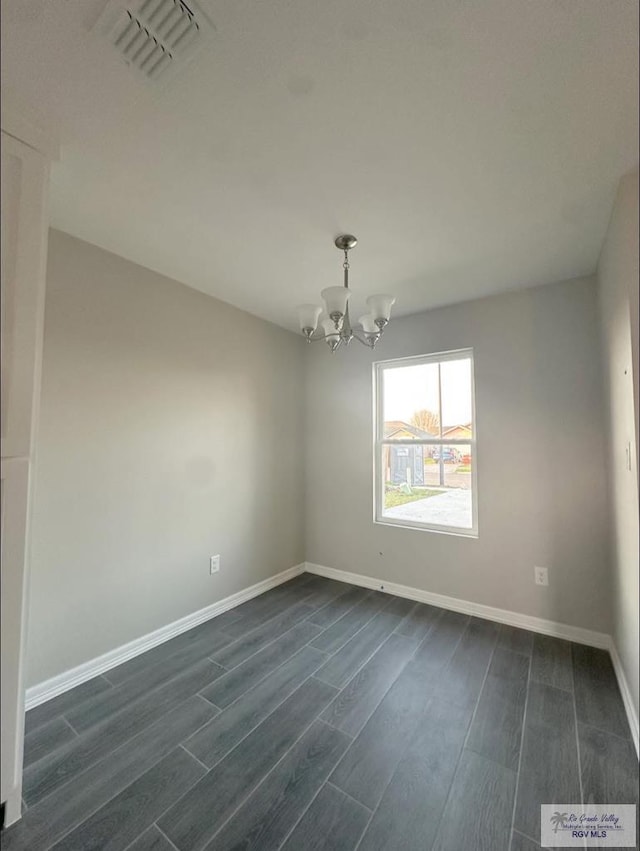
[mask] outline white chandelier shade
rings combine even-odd
[[[337,313],[341,319],[346,312],[351,292],[347,287],[341,286],[333,286],[321,290],[321,296],[324,300],[326,312],[332,319]]]
[[[316,329],[318,324],[319,318],[322,312],[322,307],[312,304],[305,304],[298,306],[298,316],[301,330],[307,328],[311,328],[313,333]]]
[[[389,321],[392,307],[396,300],[393,296],[385,294],[371,295],[366,299],[366,303],[374,320],[383,320],[385,323]]]
[[[375,324],[374,318],[372,314],[368,314],[361,317],[358,321],[362,328],[365,333],[370,334],[377,334],[379,329]]]

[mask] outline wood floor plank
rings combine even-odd
[[[584,803],[598,803],[639,804],[638,777],[638,760],[632,740],[622,738],[586,725],[578,723],[578,734],[584,798]]]
[[[583,645],[573,644],[572,651],[576,713],[579,721],[625,738],[631,737],[624,706],[611,660],[608,651]]]
[[[529,669],[529,659],[525,655],[497,647],[494,653],[476,710],[466,747],[501,764],[514,771],[518,769]]]
[[[77,735],[63,718],[59,717],[37,728],[25,736],[24,745],[24,768],[28,766],[51,753],[68,742],[75,739]]]
[[[97,695],[112,688],[112,684],[102,676],[98,676],[28,711],[25,717],[25,733],[30,733],[42,725],[79,706],[84,702],[93,698]]]
[[[301,602],[305,602],[310,597],[314,590],[316,578],[313,582],[298,586],[290,587],[288,583],[277,587],[253,599],[242,605],[238,619],[226,628],[225,632],[234,638],[238,638],[257,628],[275,616],[284,614],[286,609]]]
[[[315,587],[316,583],[324,581],[315,576],[303,583],[298,583],[291,581],[281,584],[261,594],[242,604],[238,609],[239,619],[250,618],[257,615],[262,616],[266,610],[283,612],[288,606],[300,601],[301,595],[309,593],[311,588]]]
[[[414,739],[401,758],[357,851],[428,851],[435,838],[436,830],[445,806],[450,785],[453,779],[471,718],[471,711],[467,708],[445,704],[435,699],[430,701],[418,727]],[[466,846],[461,845],[457,850],[477,848],[474,842]]]
[[[214,624],[222,630],[225,630],[230,624],[235,622],[241,616],[241,605],[222,612],[206,622],[209,623]],[[204,624],[194,627],[192,631],[199,629]]]
[[[181,796],[203,776],[205,769],[191,756],[178,747],[90,817],[54,846],[54,851],[122,851],[126,848]]]
[[[305,598],[304,602],[318,609],[322,608],[346,593],[350,591],[355,591],[357,587],[348,583],[340,582],[333,580],[325,579],[324,584],[316,589]]]
[[[315,574],[305,573],[304,576],[304,581],[302,581],[302,576],[297,578],[299,582],[298,586],[294,586],[294,581],[290,581],[286,584],[288,588],[297,587],[299,592],[307,596],[307,597],[314,593],[318,590],[326,587],[328,583],[335,581]]]
[[[537,841],[540,841],[540,804],[556,802],[580,802],[580,789],[573,698],[572,693],[530,680],[515,815],[514,828]]]
[[[196,641],[169,658],[158,662],[122,684],[85,702],[78,708],[65,713],[65,718],[77,732],[82,733],[107,721],[117,713],[131,705],[141,697],[164,685],[196,663],[207,658],[209,644],[206,640],[203,648],[201,641]],[[217,666],[217,674],[221,676],[224,672],[221,666]]]
[[[199,648],[192,655],[196,656],[200,654],[204,658],[235,640],[224,632],[224,626],[236,622],[238,615],[231,610],[191,629],[124,663],[109,671],[105,676],[114,686],[118,686],[133,678],[141,675],[158,663],[165,661],[189,648]]]
[[[24,773],[24,797],[30,807],[34,804],[105,756],[183,702],[187,697],[203,688],[219,675],[219,666],[205,659],[164,686],[142,697],[105,723],[83,735],[28,768]]]
[[[126,851],[175,851],[174,847],[154,824],[149,829],[136,840]]]
[[[352,609],[357,604],[371,595],[371,591],[363,588],[353,588],[340,596],[332,600],[321,608],[315,610],[314,614],[309,617],[309,621],[325,629],[332,625],[341,617]]]
[[[304,603],[298,603],[286,609],[285,613],[278,615],[251,632],[229,644],[223,648],[210,654],[211,659],[229,670],[244,662],[251,656],[282,635],[313,612],[314,608]]]
[[[464,750],[456,771],[446,807],[432,849],[436,851],[457,851],[471,847],[476,851],[509,851],[514,794],[516,783],[516,773],[472,751]]]
[[[370,659],[338,694],[321,716],[323,720],[353,737],[359,733],[415,651],[418,641],[394,634],[383,643]]]
[[[290,588],[306,586],[318,577],[314,574],[304,571],[302,572],[283,584]]]
[[[416,734],[427,705],[425,682],[421,671],[412,668],[413,663],[409,662],[392,686],[354,741],[330,778],[331,782],[370,809],[374,809],[378,804],[386,787],[407,747]]]
[[[363,806],[354,801],[330,784],[325,784],[295,829],[282,847],[282,851],[354,851],[362,833],[370,817],[370,812]]]
[[[194,851],[201,848],[208,842],[234,811],[248,796],[335,696],[335,689],[316,680],[309,679],[241,742],[176,804],[158,822],[160,828],[180,851]]]
[[[371,657],[377,649],[390,635],[402,620],[402,615],[387,612],[386,608],[377,615],[357,633],[319,669],[315,676],[324,681],[338,688],[342,688]]]
[[[380,592],[373,592],[364,599],[311,642],[312,646],[318,649],[331,654],[343,647],[349,640],[389,603],[388,597]]]
[[[28,810],[21,820],[3,833],[2,840],[3,851],[44,851],[130,784],[170,752],[182,741],[211,719],[217,710],[202,698],[194,695],[183,702],[153,725],[146,727],[140,734],[109,754],[104,759],[59,788],[43,800]]]
[[[570,642],[550,636],[535,634],[533,646],[531,670],[531,679],[551,686],[573,692],[573,677],[571,653],[571,646]]]
[[[533,642],[534,634],[528,630],[518,628],[503,624],[500,629],[497,647],[526,655],[531,656],[533,648]]]
[[[385,611],[392,614],[400,616],[403,620],[412,611],[415,605],[414,601],[403,597],[387,594],[388,602]]]
[[[531,839],[523,835],[517,831],[513,831],[511,847],[510,851],[542,851],[541,847]]]
[[[498,627],[495,623],[472,617],[447,666],[440,677],[431,679],[432,695],[449,702],[472,707],[476,704],[497,641]]]
[[[442,615],[443,610],[427,604],[417,603],[413,610],[408,614],[397,628],[396,632],[401,635],[422,641],[427,635],[431,629]]]
[[[351,738],[317,720],[284,757],[262,783],[206,847],[206,851],[230,851],[241,848],[246,850],[265,851],[278,849],[287,835],[300,818],[349,744]]]
[[[325,661],[326,655],[310,647],[304,647],[287,662],[278,668],[268,677],[233,703],[184,743],[185,747],[202,762],[210,768],[226,756],[233,747],[259,724],[307,679]]]
[[[453,655],[469,623],[469,616],[450,611],[444,611],[427,635],[415,653],[414,658],[416,665],[420,667],[426,679],[435,677],[446,667]]]
[[[232,670],[221,677],[208,688],[202,691],[203,696],[220,708],[225,708],[243,694],[264,679],[292,656],[318,634],[320,628],[304,621],[296,625],[285,634]]]

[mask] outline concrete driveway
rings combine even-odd
[[[383,513],[384,517],[390,519],[399,519],[443,525],[449,525],[467,529],[472,528],[472,495],[470,490],[460,489],[454,489],[441,494],[387,509]]]

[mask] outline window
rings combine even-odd
[[[473,357],[471,349],[453,352],[375,363],[376,404],[375,467],[375,521],[382,523],[477,536],[477,500]]]

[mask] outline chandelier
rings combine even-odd
[[[334,286],[323,289],[321,295],[325,304],[324,311],[326,315],[320,322],[323,332],[317,331],[318,325],[323,308],[313,304],[305,304],[297,307],[301,332],[309,343],[319,340],[325,340],[333,353],[342,343],[347,347],[354,338],[364,345],[374,348],[390,318],[391,309],[396,299],[392,295],[381,294],[369,296],[366,301],[369,312],[359,318],[357,323],[362,329],[361,333],[353,329],[349,314],[349,301],[351,294],[349,287],[349,264],[348,253],[357,243],[356,236],[344,234],[337,237],[334,242],[337,248],[344,252],[343,268],[344,272],[344,286]]]

